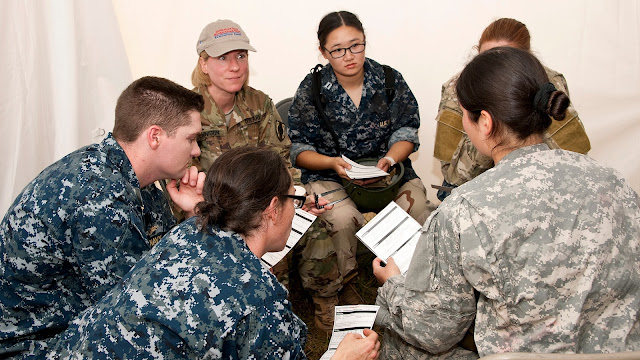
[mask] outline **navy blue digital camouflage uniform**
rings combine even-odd
[[[407,273],[391,277],[379,288],[376,304],[380,306],[376,322],[386,328],[380,357],[388,359],[474,358],[478,355],[455,346],[475,319],[474,337],[480,356],[505,352],[597,353],[640,350],[640,197],[617,172],[584,155],[564,150],[551,150],[545,143],[513,150],[490,169],[454,190],[432,214],[425,224]],[[479,293],[477,302],[474,289]]]
[[[321,71],[321,95],[325,102],[324,110],[337,136],[342,154],[351,159],[372,158],[377,160],[385,156],[392,145],[400,141],[413,143],[415,152],[419,147],[418,131],[420,124],[418,104],[408,85],[400,73],[393,68],[395,94],[391,102],[385,91],[385,75],[382,65],[369,58],[365,58],[362,94],[358,108],[338,81],[331,64],[324,66]],[[315,106],[312,88],[312,74],[308,74],[297,90],[288,114],[289,126],[288,134],[291,140],[291,161],[295,166],[298,155],[306,150],[332,157],[340,156],[330,133],[324,125]],[[357,242],[355,233],[364,224],[364,218],[352,200],[348,199],[335,205],[333,209],[322,214],[320,218],[331,224],[331,238],[337,259],[340,276],[347,281],[356,274],[357,264],[356,258]],[[395,200],[402,208],[415,218],[424,214],[429,207],[424,186],[412,167],[411,159],[403,160],[404,176]],[[308,193],[320,193],[341,187],[341,179],[333,169],[313,170],[301,168],[301,178]],[[319,260],[327,251],[319,244],[309,252]],[[327,197],[329,201],[345,197],[347,192],[342,190]],[[326,293],[322,296],[336,295]]]
[[[0,254],[2,258],[0,265],[0,357],[13,353],[38,353],[45,340],[66,329],[68,323],[83,310],[96,302],[122,278],[143,254],[165,233],[176,224],[168,203],[161,191],[152,184],[141,191],[137,177],[125,153],[110,133],[101,143],[90,145],[71,153],[42,171],[21,193],[10,207],[0,226]]]
[[[364,65],[365,75],[360,106],[356,107],[338,81],[330,64],[324,66],[321,72],[321,93],[325,101],[325,111],[338,138],[343,155],[353,160],[369,157],[379,159],[385,156],[391,145],[399,141],[407,141],[414,144],[414,151],[418,151],[419,145],[418,129],[420,125],[420,119],[417,101],[401,74],[397,70],[392,69],[395,75],[395,95],[390,107],[386,99],[384,73],[382,66],[373,60],[366,57]],[[310,150],[328,156],[340,156],[335,149],[335,142],[324,126],[314,106],[312,87],[312,74],[308,74],[298,88],[289,111],[289,126],[288,133],[292,143],[290,152],[291,162],[295,165],[296,158],[303,151]],[[322,180],[341,182],[336,172],[332,170],[312,170],[301,168],[303,183]],[[407,159],[403,163],[405,169],[404,180],[407,181],[418,177],[411,165],[411,160]]]
[[[99,359],[283,359],[304,359],[303,345],[306,337],[306,326],[292,311],[286,290],[250,250],[240,235],[210,226],[206,232],[200,231],[196,217],[192,217],[167,234],[154,248],[137,263],[123,281],[96,305],[90,308],[71,324],[66,332],[53,342],[48,357],[54,359],[74,356]]]

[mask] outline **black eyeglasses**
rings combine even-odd
[[[364,43],[357,43],[350,46],[346,48],[339,48],[331,51],[325,48],[324,49],[330,54],[332,58],[337,59],[342,57],[346,55],[346,51],[348,50],[353,54],[357,54],[362,52],[365,50],[366,42]]]
[[[286,197],[293,199],[294,207],[297,209],[301,209],[305,203],[306,201],[306,197],[301,195],[288,195],[287,193]]]

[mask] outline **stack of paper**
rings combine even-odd
[[[333,356],[339,344],[348,333],[357,333],[364,337],[363,330],[372,328],[379,308],[379,305],[350,305],[346,306],[335,306],[334,324],[328,349],[320,359],[322,360],[329,359]]]
[[[386,261],[389,257],[393,258],[403,274],[407,273],[416,246],[421,234],[421,225],[407,213],[398,205],[392,201],[371,220],[356,233],[356,237],[362,241],[376,256]]]
[[[348,177],[352,179],[366,179],[386,176],[390,174],[380,169],[375,166],[370,166],[359,164],[342,155],[342,157],[347,163],[351,165],[351,169],[345,171]]]
[[[292,224],[292,229],[284,249],[278,252],[269,252],[263,255],[261,259],[264,265],[271,269],[275,265],[291,250],[304,234],[315,220],[316,216],[300,209],[296,209],[294,218]]]

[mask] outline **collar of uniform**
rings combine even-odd
[[[109,186],[105,191],[111,193],[115,198],[125,199],[128,203],[138,204],[141,210],[143,205],[140,193],[140,184],[131,163],[122,147],[121,147],[110,132],[101,143],[99,143],[97,149],[105,158],[105,162],[106,168],[113,169],[114,174],[119,171],[124,178],[125,182],[119,181],[112,181]]]
[[[504,156],[500,161],[500,163],[507,162],[511,161],[530,154],[545,151],[550,150],[549,146],[545,143],[540,143],[522,147],[512,151]]]
[[[385,89],[385,76],[384,71],[381,65],[377,62],[369,58],[365,58],[364,68],[365,70],[365,76],[363,90],[363,97],[372,98],[375,93],[379,93],[386,98]]]
[[[98,146],[99,151],[105,154],[107,163],[110,164],[121,172],[128,182],[130,182],[134,187],[139,188],[140,186],[138,179],[128,158],[125,152],[115,139],[110,131],[103,141]]]
[[[226,125],[225,115],[215,102],[207,90],[205,86],[201,86],[193,90],[202,95],[204,99],[205,105],[203,112],[204,113],[203,118],[209,122],[213,126],[219,126]],[[251,117],[254,111],[248,107],[246,103],[247,85],[244,85],[236,94],[236,101],[234,107],[233,113],[240,115],[241,119],[244,120]]]
[[[243,237],[239,234],[232,231],[228,231],[222,230],[219,226],[215,225],[209,225],[206,232],[209,236],[205,235],[203,240],[208,242],[207,247],[217,249],[216,254],[232,254],[235,259],[234,263],[237,263],[251,275],[250,279],[246,279],[246,283],[253,281],[264,283],[275,290],[277,296],[283,298],[287,298],[287,290],[280,284],[275,276],[253,252],[252,253]],[[189,221],[199,236],[203,233],[199,225],[196,226],[192,217]]]
[[[365,97],[370,98],[374,93],[382,91],[384,96],[384,72],[381,65],[375,61],[369,58],[365,58],[364,65],[364,80],[363,88]],[[331,65],[327,64],[321,71],[321,92],[330,98],[335,98],[338,94],[338,81]],[[331,86],[327,89],[326,85],[331,82]]]
[[[255,110],[250,108],[247,104],[248,85],[245,84],[236,94],[236,99],[234,111],[239,114],[243,121],[247,119],[252,117]]]
[[[202,85],[197,88],[193,90],[198,93],[203,97],[204,101],[204,108],[201,114],[201,118],[210,124],[204,123],[202,125],[220,126],[226,123],[224,114],[214,101],[210,94],[209,94],[205,85]]]

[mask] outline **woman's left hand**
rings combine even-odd
[[[386,172],[388,172],[392,165],[391,161],[388,158],[384,157],[378,161],[378,162],[376,167]]]
[[[309,195],[302,209],[316,216],[318,216],[329,210],[333,209],[333,205],[326,206],[329,202],[327,199],[321,198],[318,199],[318,205],[325,206],[319,210],[316,206],[314,196]]]
[[[381,158],[378,162],[376,166],[378,168],[386,172],[388,172],[392,165],[389,159],[385,158]],[[354,180],[353,183],[360,186],[365,186],[369,184],[374,183],[382,179],[384,177],[375,177],[377,178],[373,178],[362,180]]]
[[[386,266],[382,266],[382,259],[376,257],[372,263],[373,273],[376,278],[380,284],[384,284],[390,277],[401,274],[399,267],[396,264],[393,258],[389,257],[386,262]]]

